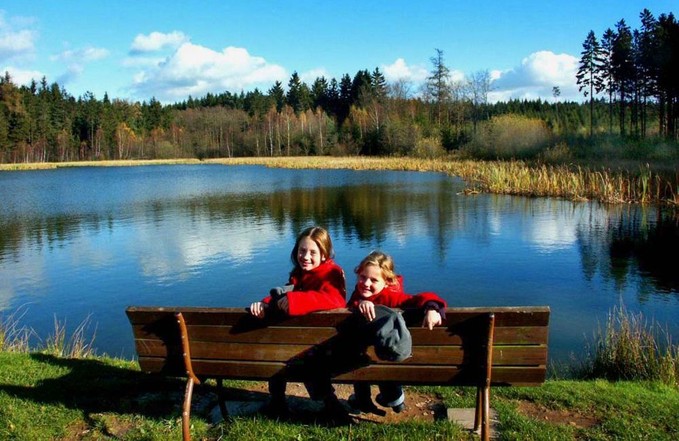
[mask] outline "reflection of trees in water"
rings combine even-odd
[[[94,215],[86,217],[65,214],[43,218],[36,218],[25,217],[9,220],[0,218],[0,261],[12,256],[16,256],[23,241],[31,246],[39,247],[46,246],[51,247],[68,240],[77,231],[86,226],[98,229],[109,218],[104,218]]]
[[[577,232],[584,274],[589,280],[599,271],[603,278],[614,281],[618,289],[622,289],[632,275],[637,274],[642,277],[638,292],[641,301],[653,291],[679,293],[679,221],[678,214],[655,208],[632,206],[617,206],[604,209],[591,203],[588,216],[579,224]]]
[[[116,223],[131,218],[143,219],[157,225],[169,216],[183,215],[195,221],[207,218],[212,223],[229,225],[237,220],[254,225],[273,222],[281,232],[288,226],[297,233],[311,224],[318,224],[342,232],[347,239],[367,243],[382,243],[390,234],[409,233],[415,227],[436,241],[441,260],[455,229],[464,227],[466,217],[460,214],[470,209],[463,206],[465,198],[455,198],[454,185],[447,178],[436,182],[437,187],[409,188],[399,188],[391,184],[373,184],[310,188],[297,188],[261,193],[211,195],[186,199],[156,201],[147,205],[130,207],[111,213],[26,217],[10,221],[3,220],[0,231],[0,260],[8,253],[17,252],[22,242],[29,246],[46,244],[50,246],[66,241],[80,231],[114,228]]]

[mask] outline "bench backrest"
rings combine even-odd
[[[265,380],[280,372],[294,360],[311,351],[338,341],[352,314],[345,310],[318,312],[304,316],[267,320],[256,319],[241,308],[156,307],[129,307],[126,312],[132,325],[139,364],[143,371],[186,377],[185,358],[176,313],[181,312],[189,340],[191,365],[197,377]],[[360,366],[333,373],[333,382],[376,381],[397,381],[403,384],[439,384],[478,385],[486,366],[485,349],[492,337],[492,385],[538,385],[544,382],[546,374],[549,308],[544,307],[447,308],[445,324],[430,331],[421,327],[421,315],[411,317],[404,311],[413,340],[413,356],[400,363],[392,363],[379,360],[369,348],[369,360]],[[490,316],[494,321],[493,332],[489,332]]]

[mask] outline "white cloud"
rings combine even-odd
[[[58,84],[64,85],[69,84],[74,82],[82,75],[85,70],[85,64],[107,58],[111,54],[106,48],[99,48],[88,46],[83,48],[66,50],[56,55],[51,56],[49,60],[66,63],[66,70],[55,78]]]
[[[56,61],[72,62],[81,65],[85,62],[101,60],[109,56],[109,51],[103,48],[85,47],[84,48],[72,50],[67,50],[57,55],[50,57],[51,60]]]
[[[138,96],[146,98],[153,96],[162,101],[168,102],[186,99],[189,95],[194,96],[202,96],[208,92],[219,93],[225,90],[235,91],[260,86],[268,89],[275,81],[286,81],[287,73],[283,67],[269,63],[263,58],[250,55],[245,48],[228,47],[219,52],[202,46],[186,42],[178,47],[176,51],[162,61],[136,73],[131,88]]]
[[[131,46],[131,53],[135,54],[159,51],[166,49],[175,49],[187,42],[189,42],[189,38],[183,33],[178,31],[174,31],[170,33],[152,32],[151,34],[147,35],[140,34],[136,36]]]
[[[26,85],[30,84],[31,80],[38,82],[46,75],[40,71],[34,70],[25,70],[11,66],[5,66],[0,71],[3,77],[5,72],[9,72],[13,84],[18,85]]]
[[[6,20],[4,11],[0,11],[0,60],[7,60],[14,57],[32,54],[35,48],[34,43],[37,37],[37,32],[30,29],[15,29],[13,25]],[[21,20],[13,20],[21,25],[25,26],[30,23],[25,23]]]
[[[323,68],[316,68],[318,69],[313,69],[299,74],[300,80],[305,83],[310,87],[317,78],[323,77],[329,82],[333,77]],[[284,86],[288,86],[285,83]]]
[[[387,81],[392,82],[403,80],[417,83],[424,82],[429,75],[428,70],[422,66],[416,65],[409,66],[403,58],[399,58],[390,65],[382,65],[381,68]]]
[[[582,99],[577,90],[576,76],[579,60],[574,56],[567,54],[555,54],[550,51],[540,51],[532,54],[522,60],[521,65],[513,69],[505,71],[491,71],[492,90],[489,94],[489,102],[504,101],[511,99],[552,99],[552,87],[559,87],[561,94],[559,100],[578,100]]]

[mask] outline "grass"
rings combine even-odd
[[[0,439],[17,440],[181,440],[181,405],[184,381],[140,373],[135,362],[104,357],[66,358],[43,353],[18,353],[0,352]],[[499,417],[499,440],[608,440],[631,439],[673,440],[679,436],[679,423],[675,417],[679,406],[679,390],[656,382],[562,381],[551,380],[536,388],[493,388],[491,402]],[[362,422],[349,426],[332,427],[321,424],[274,421],[261,415],[234,417],[229,421],[211,424],[208,414],[216,399],[212,392],[197,388],[194,397],[195,406],[192,412],[192,437],[197,440],[372,440],[470,440],[479,438],[445,419],[427,423],[415,421],[390,424]],[[440,398],[449,407],[472,407],[474,391],[468,388],[429,387],[422,390]],[[244,387],[242,381],[227,386]]]

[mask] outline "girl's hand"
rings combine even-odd
[[[255,302],[250,305],[250,311],[251,315],[252,315],[259,318],[263,318],[265,315],[266,310],[269,306],[263,302]]]
[[[277,303],[278,309],[286,313],[287,315],[289,312],[289,306],[288,297],[284,296],[279,299]]]
[[[436,326],[442,324],[442,318],[439,312],[433,309],[430,309],[426,311],[423,322],[422,327],[425,327],[431,330]]]
[[[376,316],[375,313],[375,306],[373,302],[366,300],[362,300],[359,304],[358,308],[362,315],[369,321],[374,320]]]

